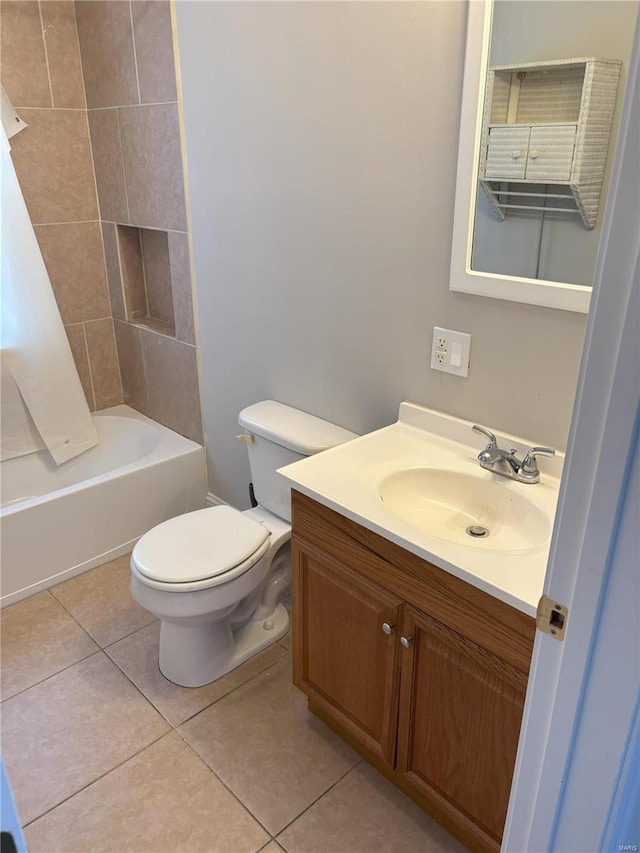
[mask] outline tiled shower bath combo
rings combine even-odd
[[[162,0],[127,2],[52,0],[2,0],[2,84],[29,129],[12,139],[12,155],[90,408],[101,409],[124,402],[195,441],[202,442],[186,212],[175,71],[169,3]]]

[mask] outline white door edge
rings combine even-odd
[[[570,608],[565,641],[561,642],[537,632],[519,746],[502,850],[517,853],[550,850],[558,806],[566,783],[565,772],[570,756],[574,723],[579,710],[592,636],[598,625],[598,606],[611,539],[615,529],[619,495],[624,482],[626,461],[632,439],[637,399],[624,392],[631,371],[638,371],[638,340],[632,338],[630,325],[624,333],[626,313],[633,306],[634,278],[640,247],[640,70],[640,31],[637,27],[629,73],[625,103],[596,272],[594,297],[588,323],[584,352],[546,578],[543,592]]]

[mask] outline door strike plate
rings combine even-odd
[[[564,637],[568,615],[568,608],[555,600],[543,595],[538,604],[536,618],[536,622],[538,630],[550,635],[556,639],[562,641]]]

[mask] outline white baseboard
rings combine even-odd
[[[212,493],[208,492],[206,496],[206,502],[207,506],[225,505],[227,502]]]
[[[111,561],[132,551],[139,537],[137,537],[110,550],[77,565],[51,576],[45,578],[31,585],[0,597],[0,609],[10,605],[51,587],[55,586],[78,575]]]

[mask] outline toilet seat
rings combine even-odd
[[[262,524],[233,508],[225,505],[192,512],[170,519],[154,528],[142,537],[134,548],[131,559],[132,567],[141,582],[150,586],[178,591],[189,591],[218,585],[239,576],[253,566],[269,549],[270,531]]]

